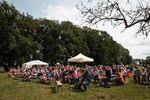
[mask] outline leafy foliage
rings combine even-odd
[[[36,59],[42,60],[49,63],[50,64],[54,64],[57,62],[64,63],[62,64],[67,64],[67,59],[71,57],[75,56],[80,53],[82,53],[90,57],[94,58],[95,62],[93,63],[97,64],[110,65],[114,62],[118,65],[121,61],[125,64],[130,64],[133,58],[129,55],[129,51],[115,41],[113,39],[107,32],[98,30],[92,29],[88,27],[79,27],[74,25],[70,22],[68,21],[64,21],[60,23],[59,22],[55,20],[41,19],[42,18],[37,19],[33,19],[33,17],[27,13],[25,16],[24,12],[22,15],[19,11],[17,11],[13,5],[9,5],[6,1],[2,0],[0,3],[0,38],[0,64],[4,66],[19,65],[20,65],[25,62]]]

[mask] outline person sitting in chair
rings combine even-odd
[[[124,81],[127,76],[127,74],[126,69],[125,71],[123,67],[121,67],[121,71]]]
[[[99,79],[98,79],[100,71],[99,71],[97,67],[96,70],[93,74],[94,76],[94,81],[95,83],[97,79],[97,83]]]
[[[102,78],[102,82],[104,82],[104,87],[109,88],[110,88],[110,87],[107,82],[109,79],[110,81],[111,75],[111,74],[110,70],[106,69],[106,67],[102,67],[102,70],[105,72],[106,76],[107,77]]]
[[[69,80],[70,76],[71,78],[72,72],[72,68],[69,68],[69,70],[67,70],[65,78],[65,82],[69,83],[70,78]]]
[[[144,84],[143,83],[143,79],[145,79],[147,84],[149,84],[147,77],[147,72],[143,66],[140,77],[140,83]]]
[[[84,87],[84,91],[86,91],[87,90],[86,85],[90,83],[92,78],[92,76],[88,68],[86,68],[85,71],[85,73],[82,80],[79,84],[80,85],[78,85],[73,89],[74,91],[80,88],[82,84]]]
[[[122,73],[119,72],[119,70],[116,70],[116,77],[115,81],[116,81],[118,85],[123,84],[124,86],[124,81]]]
[[[78,82],[79,83],[82,81],[84,73],[84,70],[83,69],[79,69],[77,73],[77,76],[72,83],[73,84],[69,87],[74,87],[74,83],[76,83],[76,87]]]
[[[137,81],[136,77],[137,79],[138,77],[138,82],[140,82],[140,74],[141,72],[139,68],[138,67],[137,65],[134,70],[134,75],[133,77],[135,81],[136,83]]]
[[[150,76],[150,67],[147,67],[147,79],[148,83],[146,84],[149,84]]]
[[[71,84],[72,84],[74,80],[77,76],[77,73],[73,68],[72,73],[68,78],[68,84],[71,79]]]

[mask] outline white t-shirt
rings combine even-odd
[[[99,70],[94,72],[96,73],[94,74],[99,75]]]

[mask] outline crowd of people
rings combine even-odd
[[[90,83],[92,78],[94,79],[94,82],[97,82],[97,86],[99,86],[103,83],[105,88],[110,88],[109,84],[108,86],[108,81],[113,80],[119,85],[124,85],[124,80],[128,77],[132,77],[136,80],[134,81],[137,82],[143,83],[143,79],[145,79],[147,83],[148,84],[149,84],[150,74],[150,68],[146,67],[145,68],[143,67],[141,72],[137,65],[134,69],[132,66],[124,65],[123,64],[119,65],[114,64],[111,66],[102,66],[104,65],[93,66],[85,65],[84,67],[80,67],[68,65],[67,66],[61,65],[56,66],[56,65],[52,67],[51,65],[50,67],[42,66],[40,67],[34,66],[31,68],[23,68],[25,69],[20,68],[14,69],[10,69],[8,76],[15,75],[13,76],[20,75],[24,76],[23,79],[23,81],[31,81],[29,80],[33,77],[37,77],[38,81],[41,82],[47,82],[47,81],[51,83],[54,79],[54,86],[52,87],[55,87],[56,81],[60,81],[63,83],[68,83],[72,85],[69,87],[73,87],[73,91],[76,91],[78,88],[79,90],[82,84],[85,92],[87,90],[86,85]],[[138,78],[138,82],[137,80]]]

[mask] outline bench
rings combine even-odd
[[[61,87],[61,92],[62,90],[62,83],[60,81],[56,81],[56,82],[58,86],[58,92],[59,90],[60,85]]]
[[[18,78],[22,78],[20,79],[24,78],[24,75],[22,74],[18,74],[14,75],[16,79],[16,76]]]
[[[19,76],[19,74],[14,74],[15,78],[18,78]]]
[[[38,78],[37,76],[32,76],[31,78],[33,79],[33,83],[34,81],[34,80]]]

